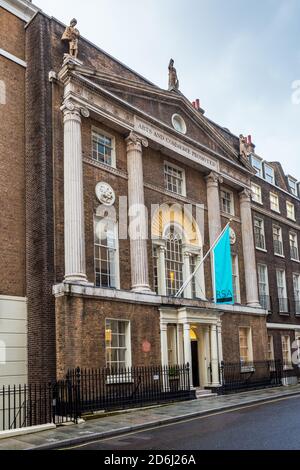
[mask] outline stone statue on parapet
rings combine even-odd
[[[71,20],[70,24],[71,25],[66,28],[61,40],[69,43],[69,54],[72,58],[77,59],[78,55],[78,45],[80,34],[78,30],[77,28],[76,30],[77,21],[75,18]]]
[[[246,159],[250,153],[248,141],[246,136],[245,138],[242,134],[239,136],[240,144],[240,156],[244,156]]]
[[[171,59],[169,65],[169,91],[176,90],[180,89],[179,88],[179,82],[176,69],[175,69],[174,65],[174,61],[175,60]]]

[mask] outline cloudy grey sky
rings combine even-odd
[[[167,88],[167,68],[170,57],[174,57],[182,91],[191,101],[199,97],[207,116],[237,134],[252,134],[258,154],[270,161],[281,160],[286,172],[300,179],[300,100],[292,100],[292,84],[300,78],[300,0],[184,0],[33,0],[37,5],[47,13],[66,23],[74,16],[78,19],[78,24],[81,34],[162,88]]]

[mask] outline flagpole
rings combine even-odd
[[[230,219],[229,221],[222,231],[213,244],[203,258],[194,271],[183,284],[176,294],[175,293],[175,297],[180,297],[182,293],[186,288],[207,258],[215,247],[224,234],[233,219]]]

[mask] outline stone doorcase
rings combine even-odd
[[[220,387],[219,366],[223,359],[222,344],[222,331],[221,314],[217,311],[208,311],[203,309],[190,307],[174,308],[162,307],[160,309],[161,355],[162,365],[185,364],[190,363],[190,377],[191,387],[193,387],[192,360],[191,344],[192,340],[196,340],[198,344],[198,361],[200,384],[201,388],[215,388]]]

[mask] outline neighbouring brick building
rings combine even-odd
[[[7,340],[2,329],[2,317],[13,335],[18,332],[10,319],[15,313],[20,296],[23,307],[22,336],[29,349],[22,356],[23,371],[17,372],[17,351],[8,345],[13,375],[9,373],[8,362],[0,367],[0,381],[28,375],[29,382],[65,376],[67,368],[187,363],[192,363],[192,380],[195,387],[219,387],[219,365],[222,361],[231,362],[264,360],[268,357],[267,311],[259,302],[251,201],[251,179],[256,177],[247,155],[241,152],[241,140],[207,118],[198,101],[191,104],[175,86],[166,91],[154,85],[85,39],[80,37],[78,58],[69,57],[62,36],[66,27],[25,0],[0,0],[0,21],[7,33],[0,32],[1,148],[0,162],[1,220],[7,222],[1,232],[0,339]],[[211,262],[207,260],[179,299],[174,295],[230,219],[235,305],[214,304]],[[128,237],[128,221],[139,228],[137,236]],[[150,217],[141,209],[145,205]]]
[[[290,383],[297,381],[299,376],[299,368],[293,364],[292,357],[294,347],[298,341],[298,350],[300,346],[300,265],[299,246],[300,224],[300,200],[299,185],[296,178],[285,174],[281,164],[277,162],[267,162],[255,153],[255,148],[251,144],[252,150],[249,156],[250,161],[257,174],[252,181],[252,205],[260,302],[262,306],[268,310],[269,314],[267,318],[268,338],[268,359],[281,359]]]

